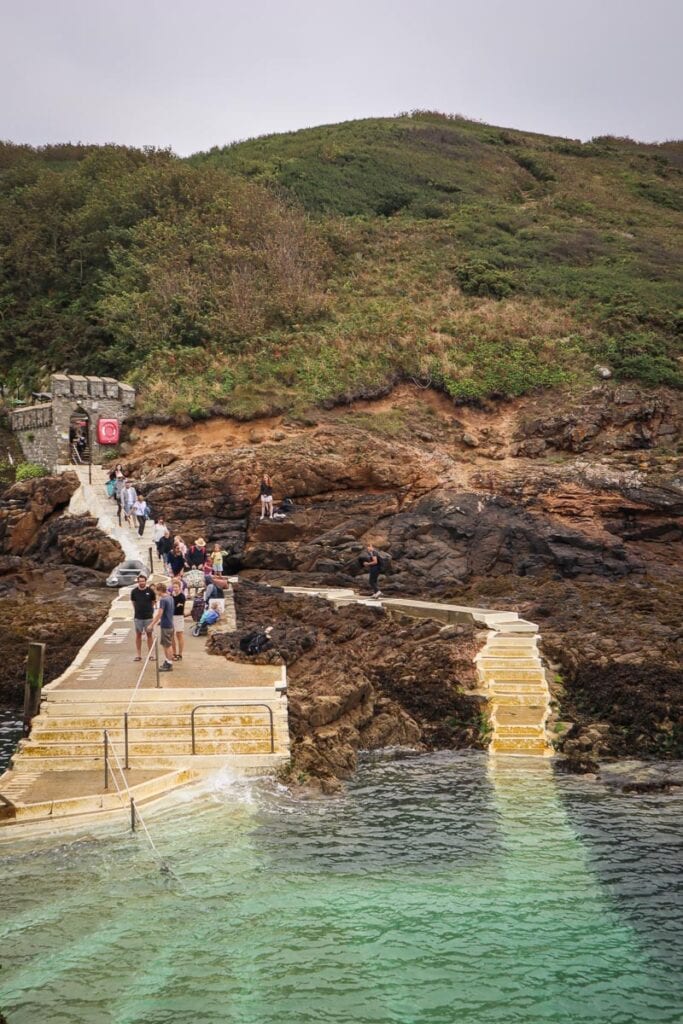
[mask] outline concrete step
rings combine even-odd
[[[55,758],[59,759],[72,758],[78,759],[91,757],[103,759],[103,743],[101,739],[94,742],[73,742],[24,741],[17,752],[22,758]],[[265,730],[259,730],[259,734],[253,737],[227,737],[216,739],[202,739],[197,741],[204,753],[270,753],[270,736],[265,734]],[[135,753],[141,756],[162,753],[170,755],[191,753],[191,740],[188,735],[185,739],[169,740],[158,738],[143,740],[137,740],[134,744]],[[115,746],[116,752],[120,758],[123,748],[122,738]]]
[[[513,682],[537,682],[545,686],[545,675],[543,669],[539,668],[513,669],[495,668],[497,669],[484,669],[482,673],[485,681],[496,682],[500,683],[508,681]]]
[[[170,756],[159,755],[133,756],[130,761],[131,768],[150,769],[177,769],[181,768],[202,769],[213,769],[228,766],[238,771],[248,770],[255,767],[272,768],[289,761],[289,753],[277,750],[275,754],[265,753],[231,753],[215,755],[189,754]],[[56,758],[45,757],[31,759],[31,768],[44,771],[103,770],[103,759],[92,757],[68,758]]]
[[[137,691],[132,688],[103,688],[97,689],[71,688],[65,683],[58,688],[52,690],[44,688],[44,706],[79,703],[84,704],[123,703],[127,705],[133,697],[135,708],[139,710],[149,704],[160,703],[178,703],[183,702],[196,704],[205,702],[271,700],[279,699],[274,686],[280,683],[280,675],[273,677],[272,682],[268,681],[252,686],[247,684],[243,686],[185,687],[169,685],[140,687]]]
[[[543,682],[539,681],[534,682],[510,680],[500,681],[496,678],[488,681],[488,691],[492,694],[494,701],[498,694],[525,693],[538,693],[543,695],[547,695],[547,689]]]
[[[119,795],[114,785],[105,793],[36,802],[16,806],[14,810],[14,819],[24,821],[62,817],[76,813],[89,813],[109,809],[128,808],[129,792]],[[142,783],[130,787],[130,793],[139,805],[152,798],[194,781],[194,773],[187,769],[177,769]],[[117,779],[122,789],[121,780]],[[7,788],[2,793],[7,794]]]
[[[270,733],[270,723],[266,721],[237,724],[228,723],[218,726],[196,726],[195,733],[196,738],[213,739],[238,739],[257,738]],[[32,732],[29,742],[72,744],[79,743],[88,743],[103,744],[103,729],[74,729],[65,731],[55,730],[42,730],[38,733]],[[148,741],[171,742],[188,740],[192,735],[187,723],[184,728],[170,727],[159,727],[152,729],[129,729],[129,744]],[[109,740],[116,743],[124,741],[124,730],[121,728],[107,729]],[[276,736],[283,731],[276,726],[273,731]]]
[[[89,716],[69,716],[39,715],[34,719],[31,734],[31,738],[51,732],[63,732],[96,730],[101,734],[104,729],[115,730],[124,728],[124,713],[117,715]],[[237,709],[237,713],[229,714],[218,711],[207,710],[195,715],[196,728],[260,724],[269,722],[270,718],[267,711],[258,709],[248,712],[243,712]],[[190,714],[146,715],[138,715],[131,713],[128,720],[130,730],[149,729],[173,729],[189,731],[191,727],[191,718]],[[272,715],[274,725],[286,725],[287,717],[282,708]]]
[[[548,745],[544,738],[528,737],[502,737],[500,738],[494,738],[491,743],[489,749],[491,753],[531,755],[534,756],[547,756],[552,753],[552,749]]]
[[[154,702],[137,703],[130,714],[141,720],[148,715],[155,717],[180,716],[189,721],[192,710],[196,707],[212,703],[234,707],[254,707],[263,703],[271,708],[275,716],[284,706],[279,697],[273,697],[271,692],[270,698],[251,702],[243,701],[232,702],[230,698],[215,702],[182,700],[176,701],[167,699]],[[129,704],[124,701],[109,701],[81,703],[77,702],[67,702],[41,706],[39,718],[51,718],[69,717],[76,718],[118,718],[121,722]],[[201,715],[211,715],[211,710],[201,711]]]
[[[537,692],[506,693],[496,694],[493,700],[495,707],[537,707],[546,708],[547,704],[547,694],[538,690]]]
[[[500,670],[507,671],[532,670],[543,671],[540,658],[527,657],[493,656],[486,652],[478,655],[475,660],[479,668],[483,670],[495,671]]]
[[[543,736],[545,731],[543,721],[544,714],[540,714],[538,724],[524,724],[520,725],[496,723],[494,727],[494,740],[504,737],[522,737],[526,736],[533,737]]]

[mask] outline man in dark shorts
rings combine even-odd
[[[151,651],[153,643],[152,624],[154,617],[154,609],[156,602],[156,595],[153,589],[147,585],[147,577],[143,574],[138,574],[137,585],[131,592],[131,598],[134,609],[134,620],[136,651],[135,661],[141,661],[142,634],[146,634],[148,651]]]
[[[166,583],[161,582],[156,585],[159,593],[158,607],[152,625],[160,624],[160,643],[164,650],[165,660],[159,668],[160,672],[172,671],[174,631],[174,601],[168,590]]]
[[[378,585],[378,577],[383,568],[383,564],[382,559],[375,545],[369,544],[366,552],[362,559],[365,566],[369,573],[369,582],[373,597],[377,598],[381,596],[381,592]]]

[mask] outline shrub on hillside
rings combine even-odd
[[[514,286],[510,277],[493,265],[482,259],[476,259],[465,262],[456,268],[455,275],[463,294],[500,299],[508,295],[513,291]]]

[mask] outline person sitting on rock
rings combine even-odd
[[[260,485],[261,513],[260,519],[268,518],[272,518],[273,512],[273,490],[271,477],[268,474],[264,474]]]
[[[204,595],[205,604],[208,609],[217,611],[222,616],[225,611],[225,592],[218,578],[210,576]]]

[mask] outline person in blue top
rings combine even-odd
[[[165,661],[159,668],[160,672],[172,671],[174,630],[174,604],[173,597],[169,595],[166,583],[161,582],[156,585],[158,596],[158,607],[152,625],[160,625],[160,642],[165,654]]]

